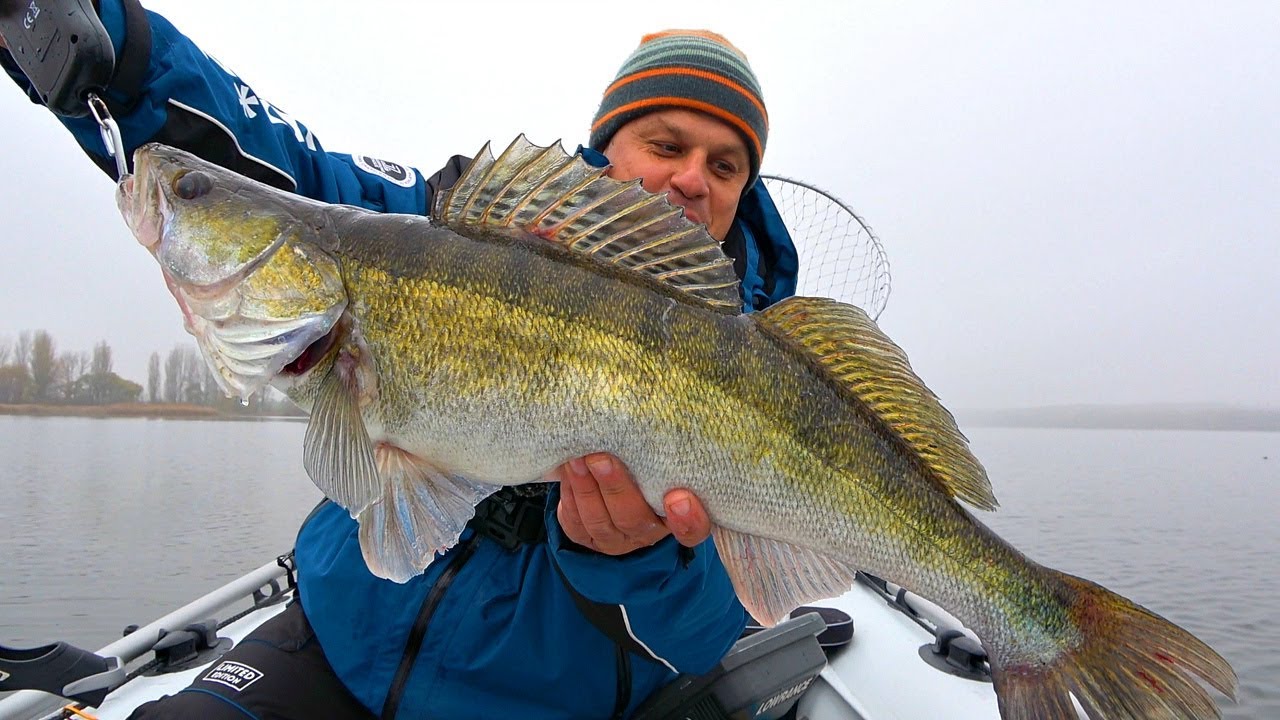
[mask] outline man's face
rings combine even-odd
[[[667,109],[652,112],[624,125],[617,131],[604,151],[611,163],[610,176],[619,180],[641,179],[644,189],[653,193],[666,192],[672,204],[684,207],[686,217],[705,224],[713,238],[723,241],[732,225],[742,193],[750,173],[749,157],[744,141],[737,132],[709,115],[683,109]]]

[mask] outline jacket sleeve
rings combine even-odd
[[[710,538],[689,554],[670,536],[650,547],[618,557],[604,555],[580,548],[565,536],[555,513],[560,499],[558,485],[549,492],[546,510],[547,546],[553,562],[583,612],[594,625],[621,646],[639,656],[661,664],[674,672],[700,674],[710,671],[741,635],[747,617]]]
[[[161,15],[140,9],[136,0],[100,0],[100,16],[120,60],[104,98],[120,128],[127,155],[147,142],[159,142],[181,148],[225,167],[271,185],[323,201],[355,205],[379,211],[422,214],[429,212],[427,180],[414,168],[363,156],[327,152],[309,128],[294,116],[260,96],[246,81],[204,52]],[[97,125],[92,118],[59,118],[90,157],[114,179],[116,166],[107,154]],[[7,71],[30,96],[30,85],[2,50]]]

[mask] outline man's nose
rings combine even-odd
[[[699,157],[699,153],[690,153],[683,160],[680,166],[673,174],[670,181],[671,185],[683,195],[690,199],[697,199],[706,196],[709,192],[709,186],[705,159]]]

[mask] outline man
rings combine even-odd
[[[423,574],[402,585],[375,578],[363,564],[354,521],[346,511],[326,501],[303,523],[296,546],[300,600],[225,656],[260,673],[253,683],[235,689],[200,677],[186,691],[138,709],[135,718],[220,717],[624,717],[678,672],[707,672],[738,637],[746,619],[711,542],[709,519],[692,493],[675,489],[664,498],[665,518],[652,512],[622,463],[607,454],[573,459],[547,476],[554,483],[508,489],[483,502],[457,547],[439,555]],[[670,31],[645,36],[602,97],[583,156],[619,179],[641,178],[647,191],[662,192],[710,231],[734,259],[747,311],[761,309],[795,291],[795,251],[757,175],[767,139],[767,116],[756,78],[744,56],[721,36],[701,31]],[[364,157],[325,152],[307,128],[264,101],[252,118],[240,106],[248,85],[218,65],[159,15],[145,12],[132,0],[101,0],[98,8],[119,60],[104,98],[120,126],[127,153],[151,140],[175,145],[254,178],[310,197],[391,212],[427,213],[435,193],[456,181],[467,161],[457,155],[434,176]],[[61,118],[92,159],[114,176],[93,120]],[[0,51],[0,60],[19,85],[33,93],[11,58]]]

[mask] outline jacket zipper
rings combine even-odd
[[[480,536],[477,532],[466,540],[448,567],[444,570],[424,601],[408,637],[404,651],[382,710],[381,716],[382,720],[392,720],[397,714],[404,690],[422,645],[429,623],[436,608],[455,576],[474,553]]]

